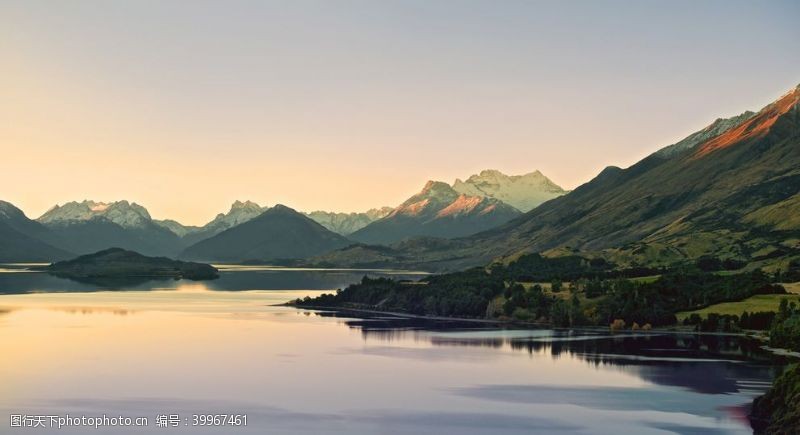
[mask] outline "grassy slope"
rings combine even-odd
[[[785,298],[800,303],[800,295],[774,295],[756,295],[741,301],[719,303],[699,310],[676,313],[679,322],[695,313],[703,317],[710,313],[734,315],[740,316],[744,311],[751,312],[766,312],[768,311],[777,312],[781,300]]]

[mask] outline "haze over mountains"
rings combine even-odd
[[[462,268],[530,252],[584,251],[624,264],[672,264],[705,255],[755,262],[779,258],[800,258],[800,86],[759,111],[719,120],[625,169],[608,167],[590,181],[568,193],[537,172],[512,177],[490,169],[451,184],[430,180],[421,191],[394,208],[373,209],[365,213],[298,212],[284,206],[264,207],[249,201],[238,201],[203,227],[184,226],[172,220],[154,221],[144,207],[124,201],[106,203],[83,201],[56,206],[34,222],[10,203],[0,202],[0,253],[2,261],[49,261],[117,246],[147,254],[219,261],[306,259],[313,262],[344,266],[390,264],[439,270]]]

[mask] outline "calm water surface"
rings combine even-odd
[[[20,273],[13,266],[0,269],[0,310],[0,433],[187,433],[230,434],[245,433],[450,434],[595,433],[622,434],[695,433],[751,433],[745,414],[747,404],[768,387],[778,363],[760,351],[756,343],[731,337],[655,334],[607,334],[603,332],[536,329],[500,329],[481,324],[400,319],[386,315],[359,319],[355,314],[310,311],[271,306],[294,298],[316,294],[357,280],[366,273],[414,277],[397,271],[292,270],[258,267],[230,267],[214,282],[162,281],[123,283],[79,283],[36,273]],[[10,414],[149,417],[150,428],[61,429],[11,429]],[[202,428],[183,426],[193,413],[247,413],[248,427]],[[179,414],[182,424],[177,428],[155,428],[155,417],[160,414]]]

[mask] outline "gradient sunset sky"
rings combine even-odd
[[[131,200],[146,206],[156,218],[173,218],[187,224],[204,224],[236,199],[250,199],[266,205],[282,203],[301,210],[361,211],[377,206],[396,205],[420,189],[428,178],[451,182],[490,167],[515,175],[538,169],[567,189],[589,180],[607,165],[627,166],[721,117],[760,108],[800,82],[800,1],[378,1],[5,1],[0,2],[0,199],[10,201],[35,218],[55,204],[75,200]]]

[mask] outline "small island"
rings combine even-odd
[[[199,280],[211,280],[219,277],[218,270],[212,266],[207,264],[174,260],[164,257],[148,257],[133,251],[126,250],[119,248],[111,248],[91,254],[80,256],[71,260],[58,262],[34,269],[48,272],[56,276],[77,279],[116,278],[165,278]]]

